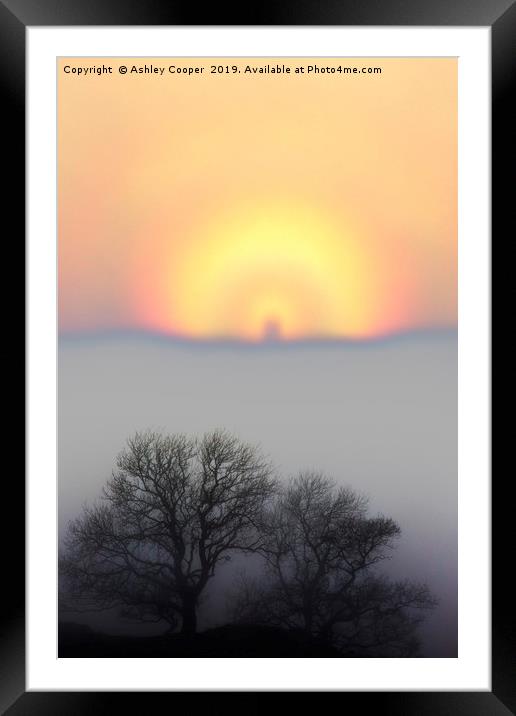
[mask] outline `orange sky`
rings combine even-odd
[[[58,62],[58,207],[59,323],[61,332],[124,329],[156,330],[193,338],[233,337],[258,340],[272,331],[284,338],[335,337],[364,338],[404,330],[457,325],[457,68],[456,59],[186,59],[79,59]],[[306,67],[380,66],[382,74],[306,74]],[[246,65],[261,67],[278,63],[291,67],[291,74],[245,74]],[[112,74],[68,75],[63,69],[103,65],[113,67]],[[119,65],[164,68],[164,74],[118,73]],[[169,65],[204,68],[203,73],[187,75],[169,73]],[[240,73],[210,74],[210,64],[237,66]]]

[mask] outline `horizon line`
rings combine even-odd
[[[104,329],[89,331],[58,331],[58,342],[87,341],[103,341],[113,339],[139,339],[157,341],[171,345],[196,346],[262,348],[277,348],[323,346],[364,346],[413,338],[436,337],[449,337],[458,333],[458,326],[438,326],[425,328],[407,329],[379,335],[360,337],[330,336],[290,338],[272,338],[250,339],[234,337],[197,337],[180,335],[163,331],[143,329]]]

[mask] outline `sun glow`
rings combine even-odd
[[[254,341],[274,337],[288,340],[306,337],[362,337],[374,334],[385,320],[385,306],[380,302],[378,278],[379,268],[372,257],[365,252],[356,229],[331,221],[324,212],[299,204],[274,204],[255,206],[244,204],[238,212],[223,216],[199,229],[180,256],[175,252],[169,264],[163,267],[168,295],[160,304],[168,309],[164,316],[157,305],[154,320],[162,329],[184,335],[209,338],[228,337]]]

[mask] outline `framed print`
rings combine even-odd
[[[11,538],[16,579],[5,627],[3,705],[10,713],[114,709],[122,695],[93,692],[147,692],[138,698],[175,698],[181,692],[330,692],[347,701],[368,699],[397,713],[510,713],[511,633],[503,568],[494,557],[505,554],[508,524],[504,486],[491,475],[491,235],[504,229],[508,122],[504,103],[510,89],[514,5],[470,13],[456,4],[448,17],[434,7],[375,10],[350,6],[333,15],[322,6],[277,9],[263,17],[207,17],[196,25],[170,8],[85,7],[78,3],[46,11],[14,0],[2,6],[4,84],[14,149],[27,145],[27,171],[15,155],[9,207],[26,205],[27,361],[26,597],[22,596],[21,539]]]

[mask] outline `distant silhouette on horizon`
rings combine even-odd
[[[281,325],[280,321],[274,318],[269,318],[264,322],[263,335],[263,342],[276,342],[282,340]]]

